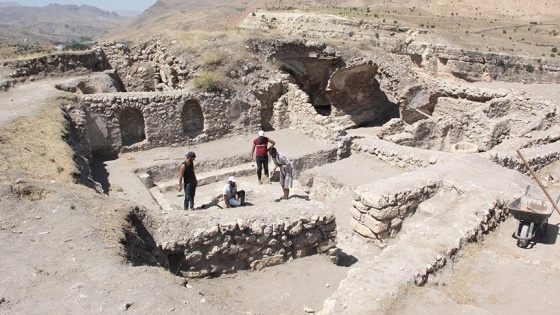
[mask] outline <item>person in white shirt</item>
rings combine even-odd
[[[237,179],[233,176],[228,177],[228,184],[225,185],[223,189],[223,196],[225,204],[227,208],[236,207],[244,206],[245,192],[244,190],[237,191]]]
[[[290,160],[284,155],[278,152],[274,146],[269,149],[269,153],[275,166],[270,176],[272,177],[278,166],[280,170],[279,182],[283,189],[284,194],[282,199],[289,199],[289,191],[293,184],[293,180],[292,167]]]

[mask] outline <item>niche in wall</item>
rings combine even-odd
[[[140,110],[136,109],[137,108],[125,107],[121,112],[119,119],[120,129],[121,129],[122,143],[123,146],[129,146],[136,143],[144,141],[146,139],[144,118]]]
[[[187,100],[184,105],[182,110],[181,117],[184,135],[193,138],[202,133],[204,128],[204,118],[203,114],[202,109],[198,101],[194,100]]]

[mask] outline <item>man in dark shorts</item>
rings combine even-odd
[[[184,204],[184,210],[191,209],[189,210],[194,210],[194,201],[195,193],[197,185],[197,179],[194,170],[194,160],[196,156],[194,152],[191,151],[186,154],[186,160],[182,163],[180,167],[180,172],[178,192],[184,188],[185,195]]]
[[[267,178],[269,178],[268,171],[268,148],[269,150],[268,144],[270,144],[270,147],[274,147],[275,143],[271,138],[265,137],[264,132],[262,130],[258,132],[258,137],[253,142],[253,144],[250,157],[251,161],[254,161],[254,156],[256,152],[255,160],[257,165],[257,169],[258,183],[262,185],[262,171],[264,167],[264,173]]]

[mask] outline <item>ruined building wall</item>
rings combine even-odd
[[[87,74],[93,71],[102,71],[111,69],[111,66],[105,58],[103,51],[97,50],[81,52],[58,53],[29,59],[19,60],[8,60],[0,63],[0,88],[6,89],[18,82],[21,82],[31,78],[59,77],[63,76]]]
[[[145,149],[162,146],[203,142],[214,140],[225,136],[233,130],[235,122],[227,115],[233,106],[230,96],[218,94],[179,92],[169,92],[167,93],[118,93],[89,95],[82,97],[81,102],[83,117],[80,121],[79,126],[89,140],[91,149],[95,154],[110,155],[120,151]],[[255,129],[259,120],[255,117],[248,117],[246,121],[254,121],[255,125],[246,126],[247,129]]]
[[[449,73],[458,78],[473,82],[482,81],[490,81],[494,80],[512,82],[539,83],[560,83],[560,65],[557,61],[541,58],[517,56],[488,52],[471,51],[449,47],[442,45],[437,45],[418,42],[412,42],[405,50],[401,52],[411,56],[411,58],[416,64],[432,74],[443,73]]]
[[[133,49],[124,44],[113,42],[106,42],[99,44],[96,48],[105,52],[109,62],[116,70],[122,80],[127,92],[133,92],[156,91],[169,91],[184,88],[187,82],[190,78],[187,62],[178,56],[168,53],[168,48],[157,40],[153,40]]]
[[[281,264],[289,260],[304,257],[315,254],[328,254],[334,261],[339,250],[336,247],[336,224],[334,215],[315,215],[302,216],[298,219],[290,219],[278,220],[274,223],[258,219],[239,219],[235,222],[215,224],[209,221],[207,228],[201,227],[188,234],[182,233],[187,229],[178,222],[166,222],[164,227],[159,229],[155,238],[162,240],[159,249],[169,261],[169,266],[175,273],[178,269],[185,276],[192,278],[219,275],[223,273],[231,273],[240,270],[260,270],[266,267]],[[181,232],[181,237],[173,236],[174,231]],[[157,227],[158,222],[147,223]]]

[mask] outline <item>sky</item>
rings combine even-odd
[[[97,7],[101,9],[108,10],[122,10],[143,11],[152,5],[156,3],[157,0],[0,0],[0,2],[14,2],[24,6],[37,6],[41,7],[52,3],[65,4],[74,4],[78,5],[85,4]]]

